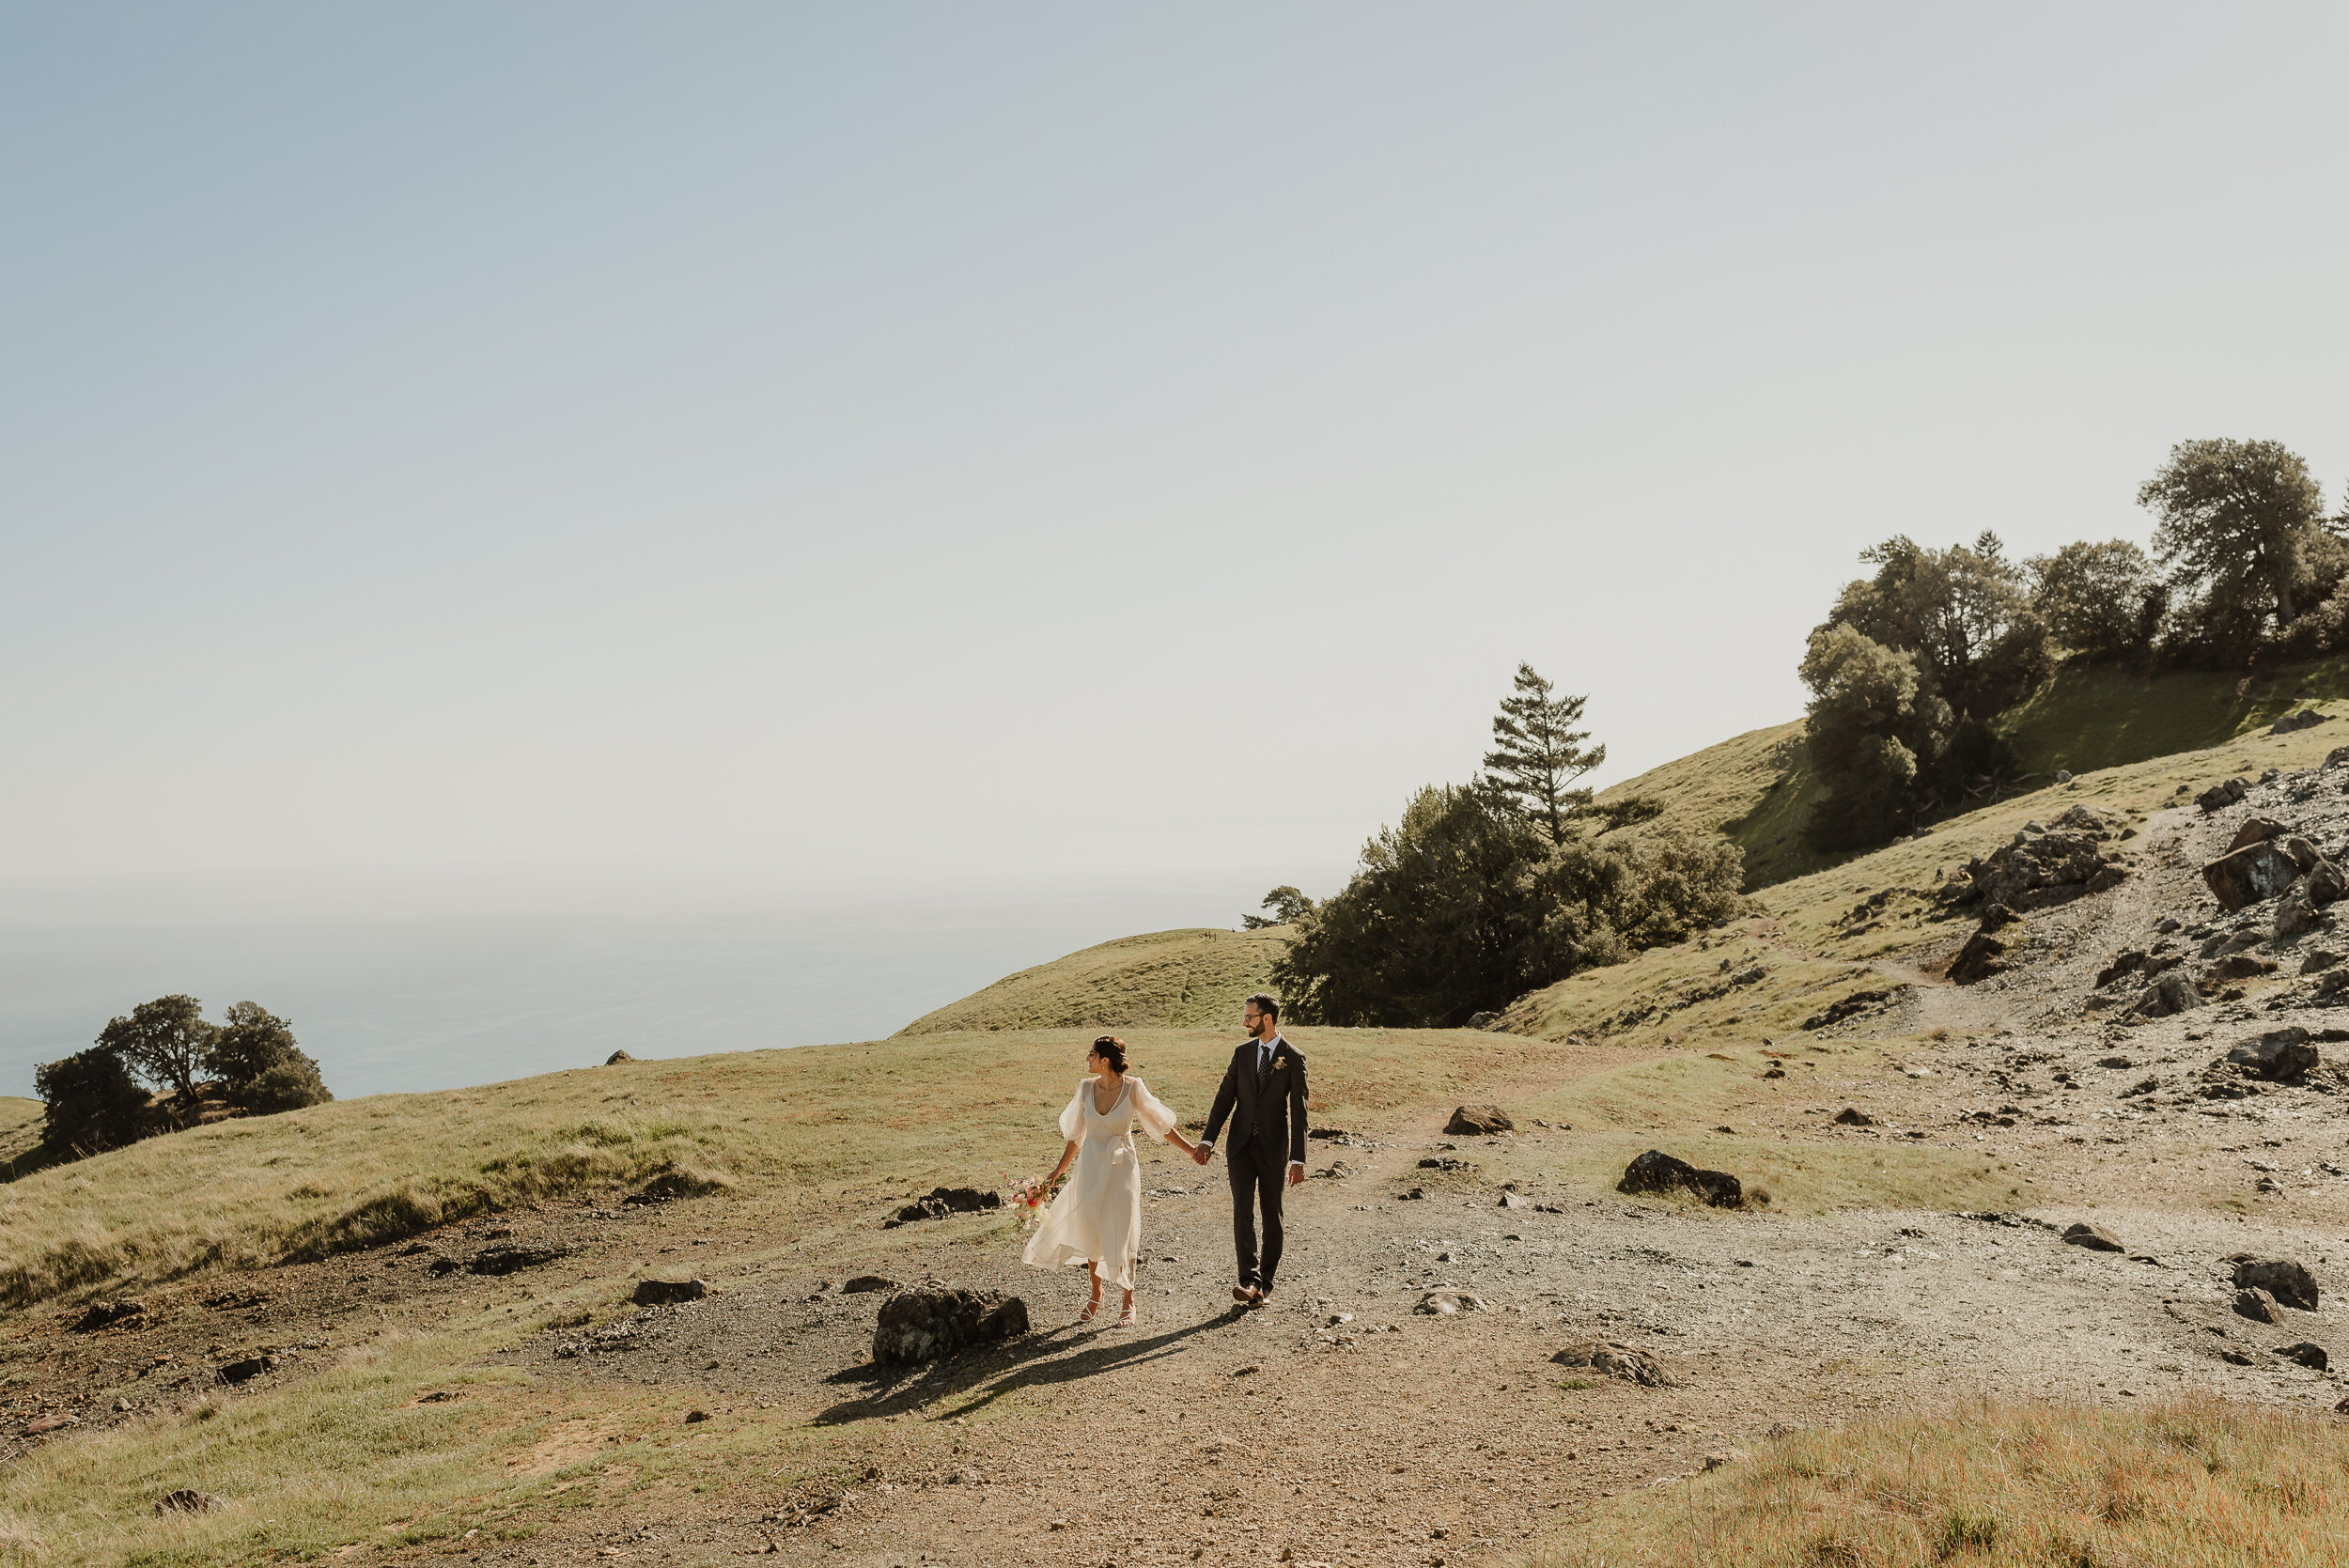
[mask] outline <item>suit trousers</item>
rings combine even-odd
[[[1288,1166],[1281,1150],[1269,1147],[1271,1140],[1259,1137],[1226,1157],[1233,1199],[1233,1225],[1239,1284],[1270,1292],[1283,1249],[1283,1204]],[[1263,1219],[1263,1249],[1260,1262],[1257,1242],[1256,1211],[1260,1203]]]

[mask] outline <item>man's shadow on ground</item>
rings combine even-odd
[[[1241,1320],[1246,1311],[1236,1309],[1187,1326],[1144,1338],[1091,1343],[1104,1331],[1075,1325],[1026,1335],[1007,1343],[963,1353],[916,1370],[869,1363],[832,1374],[828,1384],[864,1384],[871,1391],[832,1405],[815,1417],[817,1424],[832,1424],[907,1413],[943,1399],[971,1396],[945,1416],[968,1415],[1021,1388],[1068,1383],[1180,1353],[1183,1341]]]

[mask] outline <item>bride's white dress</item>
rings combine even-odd
[[[1106,1114],[1095,1110],[1096,1078],[1083,1079],[1059,1119],[1063,1139],[1081,1143],[1073,1172],[1024,1251],[1025,1262],[1046,1268],[1101,1260],[1101,1276],[1124,1291],[1133,1289],[1133,1268],[1139,1247],[1141,1181],[1133,1130],[1137,1126],[1161,1142],[1175,1125],[1175,1114],[1156,1098],[1141,1079],[1128,1075],[1119,1096]]]

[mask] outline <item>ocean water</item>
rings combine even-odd
[[[455,914],[433,907],[449,901],[411,885],[388,894],[319,882],[255,889],[0,886],[0,1094],[31,1094],[34,1065],[84,1048],[110,1017],[159,994],[194,994],[215,1019],[231,1001],[254,1000],[289,1021],[338,1097],[480,1084],[601,1062],[615,1048],[648,1058],[876,1038],[1006,974],[1115,937],[1193,924],[1234,927],[1262,892],[1263,875],[1200,873],[1018,888],[910,888],[778,895],[669,885],[641,895],[602,885],[568,893],[504,888]]]

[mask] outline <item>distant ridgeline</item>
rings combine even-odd
[[[1008,976],[980,991],[926,1015],[899,1032],[904,1035],[978,1030],[1236,1026],[1244,997],[1269,988],[1273,961],[1286,946],[1291,932],[1282,925],[1238,932],[1210,928],[1176,930],[1122,938]]]

